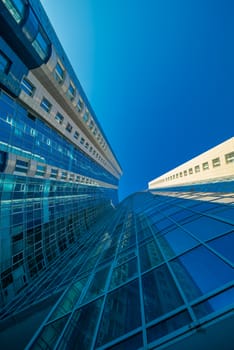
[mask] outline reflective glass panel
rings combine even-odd
[[[94,298],[103,293],[105,287],[106,281],[107,276],[109,271],[109,267],[97,271],[91,283],[84,299],[84,301],[86,301],[92,298]]]
[[[59,345],[58,349],[63,350],[68,349],[68,350],[72,349],[77,350],[87,350],[91,349],[93,339],[93,335],[96,327],[98,318],[102,303],[102,299],[98,299],[77,311],[75,312],[70,321],[67,328],[62,340]]]
[[[197,318],[201,318],[213,312],[221,310],[227,307],[233,308],[234,306],[234,288],[231,288],[219,294],[193,307],[193,309],[197,317]]]
[[[168,335],[178,329],[184,326],[189,325],[191,321],[191,317],[190,317],[188,312],[186,311],[178,314],[166,320],[160,322],[154,326],[148,329],[147,330],[147,335],[148,343],[149,343],[160,338]]]
[[[159,264],[163,261],[163,258],[161,254],[157,245],[153,239],[152,241],[144,245],[139,248],[139,253],[140,257],[141,267],[142,272],[146,271],[147,270],[154,266],[158,265]]]
[[[102,318],[97,338],[96,346],[100,346],[140,326],[141,324],[140,310],[139,289],[138,280],[136,280],[110,293],[107,297]]]
[[[143,345],[142,334],[140,333],[136,335],[116,344],[106,348],[104,349],[115,350],[136,350],[140,348],[142,348]]]
[[[173,230],[162,236],[158,237],[159,242],[165,253],[167,258],[169,258],[172,256],[177,255],[197,245],[198,245],[199,242],[194,239],[187,233],[180,228],[176,228],[178,229]]]
[[[143,276],[142,279],[143,292],[145,311],[146,321],[148,322],[169,312],[183,304],[183,302],[178,290],[172,277],[168,269],[165,264],[161,266]]]
[[[226,235],[215,239],[210,242],[209,241],[209,245],[226,258],[229,259],[234,265],[234,232],[231,233]]]
[[[201,240],[205,240],[210,239],[218,235],[229,231],[233,229],[232,225],[213,219],[203,216],[196,220],[189,223],[183,225],[184,228],[188,230]]]
[[[113,270],[113,272],[111,280],[110,288],[113,288],[123,283],[128,281],[131,278],[137,275],[137,259],[133,259],[133,260],[119,266]]]
[[[79,298],[81,294],[85,284],[87,280],[87,278],[85,278],[77,282],[71,287],[69,289],[66,293],[62,298],[62,299],[57,306],[55,310],[52,314],[50,318],[50,319],[54,319],[58,317],[60,317],[69,312],[72,310]]]
[[[67,316],[65,317],[60,319],[45,326],[34,343],[31,348],[34,349],[50,349],[52,350],[60,335],[65,325],[68,318]]]
[[[179,258],[171,262],[171,265],[181,285],[181,286],[189,301],[197,297],[213,290],[219,287],[228,282],[233,280],[234,276],[234,270],[226,264],[214,254],[204,247],[201,246],[185,254]]]

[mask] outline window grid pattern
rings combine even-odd
[[[37,118],[32,119],[26,109],[17,104],[14,100],[8,97],[5,93],[1,92],[0,99],[0,106],[2,113],[0,117],[0,133],[1,139],[0,150],[15,153],[22,156],[49,164],[70,171],[115,185],[118,185],[118,180],[110,173],[80,150],[70,143],[53,129]],[[59,123],[63,121],[63,115],[57,114]],[[71,130],[70,124],[67,131]]]
[[[214,192],[212,201],[199,199],[205,197],[205,193],[154,193],[146,192],[131,196],[120,205],[112,217],[104,218],[95,225],[84,238],[82,247],[77,255],[77,245],[73,246],[61,255],[61,261],[57,260],[46,273],[35,281],[22,305],[23,295],[19,296],[16,303],[12,303],[12,310],[19,310],[57,290],[64,291],[44,322],[43,327],[35,336],[30,344],[30,349],[46,347],[60,349],[114,349],[117,344],[133,344],[133,349],[159,345],[166,339],[171,339],[181,333],[195,328],[199,324],[227,311],[233,301],[231,287],[234,277],[232,267],[234,260],[233,252],[228,247],[233,245],[234,234],[233,227],[233,194]],[[230,198],[229,204],[222,204],[216,200],[222,198]],[[218,268],[221,272],[219,277],[215,272]]]

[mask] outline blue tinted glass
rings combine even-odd
[[[233,229],[232,225],[230,225],[221,221],[220,221],[203,216],[196,220],[183,225],[184,228],[188,230],[192,233],[198,238],[202,240],[205,240],[210,239],[218,235],[232,230]]]
[[[99,270],[95,275],[87,292],[85,297],[84,301],[86,301],[92,298],[94,298],[103,293],[105,287],[106,281],[107,276],[109,271],[109,268],[105,268],[100,270]]]
[[[221,211],[215,211],[211,213],[214,214],[214,215],[219,217],[222,218],[230,220],[234,223],[234,208],[226,207],[224,207],[225,209]]]
[[[99,330],[96,345],[100,346],[140,326],[141,324],[140,306],[139,293],[139,289],[138,280],[137,280],[126,285],[107,295],[107,297]]]
[[[140,333],[136,335],[132,337],[131,337],[126,340],[119,343],[106,348],[104,349],[115,350],[136,350],[140,348],[142,348],[143,345],[142,334]]]
[[[163,258],[159,250],[159,249],[154,240],[153,240],[148,243],[144,245],[139,248],[139,252],[141,265],[141,269],[143,272],[151,268],[151,267],[155,266],[159,264],[163,261]]]
[[[168,312],[184,304],[178,290],[172,277],[166,265],[162,265],[164,266],[159,267],[143,276],[142,279],[143,292],[145,311],[146,321],[148,322],[167,313]]]
[[[171,265],[179,281],[184,292],[189,300],[191,300],[197,297],[213,290],[219,287],[228,282],[233,280],[234,276],[234,270],[226,264],[219,258],[214,254],[207,249],[201,246],[185,254],[178,259],[174,260]]]
[[[98,299],[77,311],[75,312],[70,321],[59,347],[59,349],[63,350],[67,349],[86,350],[90,349],[93,340],[93,336],[96,326],[100,310],[102,303],[102,299]]]
[[[157,237],[158,240],[167,258],[169,258],[175,255],[177,255],[197,245],[198,245],[198,241],[194,239],[187,233],[180,228],[178,228],[174,230],[169,232],[162,236]]]
[[[209,245],[217,251],[217,252],[221,253],[224,257],[228,259],[234,264],[234,234],[233,232],[231,233],[226,235],[209,242]]]
[[[134,259],[126,263],[119,266],[115,268],[113,272],[111,281],[110,288],[113,288],[123,283],[137,275],[137,261],[138,260]]]
[[[199,318],[203,317],[213,312],[221,310],[228,306],[233,305],[234,301],[234,288],[231,288],[227,290],[197,305],[193,307],[195,313],[198,319]]]
[[[148,343],[149,343],[155,340],[168,335],[178,329],[191,323],[191,317],[190,317],[188,312],[186,311],[178,314],[164,321],[159,322],[159,323],[152,327],[148,329],[147,330],[147,335]]]

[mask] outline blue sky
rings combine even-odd
[[[43,0],[42,2],[64,48],[107,136],[122,166],[124,174],[120,182],[120,200],[136,191],[145,189],[149,181],[204,151],[233,136],[234,116],[234,48],[233,44],[234,28],[234,0],[144,0],[87,0],[49,1]]]

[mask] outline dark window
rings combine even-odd
[[[64,119],[64,117],[59,113],[57,113],[55,117],[55,118],[59,124],[62,124]]]
[[[81,99],[79,99],[77,104],[77,108],[78,112],[81,112],[83,110],[84,106],[83,101],[82,103]]]
[[[73,84],[71,83],[70,83],[67,93],[67,97],[71,100],[73,100],[75,96],[75,88]]]
[[[49,113],[51,109],[52,105],[46,98],[43,98],[40,105],[47,113]]]
[[[75,130],[74,137],[76,139],[80,138],[79,137],[79,133],[76,131]]]
[[[213,158],[212,163],[213,167],[217,167],[220,166],[220,158],[218,157],[214,159]]]
[[[209,166],[208,162],[206,162],[202,164],[203,170],[209,170]]]
[[[234,152],[230,152],[232,153],[225,154],[225,157],[226,163],[234,163]]]
[[[35,89],[35,88],[29,80],[25,78],[24,77],[21,83],[21,87],[23,91],[24,90],[25,93],[32,97],[34,95]]]
[[[72,130],[72,125],[69,123],[67,123],[66,130],[69,132],[73,131]]]
[[[63,68],[59,62],[58,61],[55,67],[54,74],[55,79],[60,83],[64,80],[64,78],[65,72]]]

